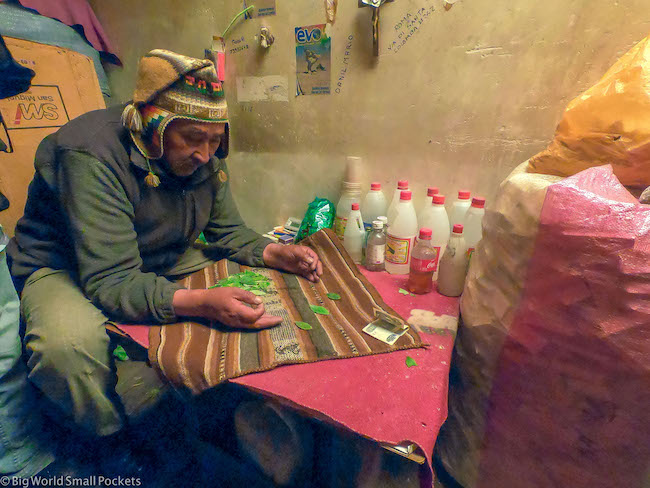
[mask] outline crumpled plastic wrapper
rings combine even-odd
[[[328,228],[332,228],[336,213],[335,205],[330,200],[319,198],[315,198],[309,205],[295,239],[295,243],[322,229]]]
[[[614,173],[623,185],[640,189],[650,186],[650,35],[640,42],[614,64],[599,82],[571,102],[566,109],[556,131],[555,137],[549,147],[530,160],[528,171],[532,173],[541,173],[562,176],[571,176],[590,167],[612,164]]]
[[[639,203],[617,180],[610,166],[591,168],[566,179],[524,172],[524,162],[502,184],[497,199],[485,215],[484,236],[473,256],[461,304],[461,322],[456,342],[449,397],[449,414],[435,449],[447,471],[465,488],[546,488],[559,486],[577,488],[646,487],[650,463],[650,305],[647,298],[650,288],[650,208]]]
[[[324,0],[325,4],[326,15],[327,19],[327,23],[333,24],[335,22],[338,0]]]

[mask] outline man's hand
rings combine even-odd
[[[176,315],[183,316],[198,316],[218,321],[230,327],[248,329],[262,329],[278,325],[282,322],[282,317],[265,314],[265,309],[261,299],[248,291],[233,287],[224,287],[201,290],[179,290],[174,293],[173,304]]]
[[[313,282],[318,282],[322,273],[322,264],[317,254],[309,247],[297,245],[284,245],[272,243],[264,248],[263,255],[263,259],[266,266],[280,270],[300,275]]]

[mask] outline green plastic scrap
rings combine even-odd
[[[327,228],[331,228],[334,222],[336,211],[335,206],[330,200],[319,198],[315,198],[309,205],[296,236],[295,243],[322,229]]]
[[[414,294],[409,292],[410,291],[404,290],[406,289],[399,288],[398,291],[400,294],[405,295],[415,296]]]
[[[130,358],[129,357],[126,352],[122,346],[118,345],[113,352],[113,356],[117,358],[118,360],[122,361],[126,361]]]
[[[406,366],[410,368],[411,367],[417,366],[417,364],[415,360],[409,356],[407,356],[406,359]]]

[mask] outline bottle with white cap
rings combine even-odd
[[[451,210],[449,219],[450,223],[450,232],[455,224],[464,224],[465,216],[471,204],[470,196],[470,191],[466,190],[459,190],[458,195],[458,199],[454,202]]]
[[[481,197],[474,197],[471,206],[466,215],[464,225],[465,233],[464,237],[468,248],[468,255],[470,260],[478,242],[482,239],[482,222],[485,211],[485,198]]]
[[[437,284],[438,292],[444,295],[452,297],[460,296],[463,292],[468,265],[468,259],[467,246],[463,237],[463,225],[457,223],[454,228],[440,263]]]
[[[395,212],[398,205],[400,201],[400,196],[402,191],[409,191],[408,180],[400,180],[395,191],[391,202],[388,208],[386,215],[388,219],[388,226],[392,225],[395,217]]]
[[[361,215],[358,203],[352,203],[345,230],[343,244],[345,249],[356,264],[360,264],[362,260],[362,248],[365,237],[365,232]]]
[[[386,247],[386,271],[392,274],[405,274],[409,273],[409,268],[412,251],[418,231],[418,226],[416,213],[411,200],[412,195],[410,191],[402,191],[400,195],[400,200],[396,208],[394,220],[390,224],[388,231]]]
[[[431,247],[437,251],[435,263],[433,279],[437,277],[439,261],[444,253],[450,235],[449,226],[449,221],[445,207],[445,195],[435,194],[432,197],[432,202],[428,209],[423,212],[418,221],[420,228],[424,227],[432,229],[432,236]]]
[[[360,208],[363,218],[365,227],[367,232],[371,230],[373,225],[373,221],[377,219],[380,216],[386,215],[388,203],[381,189],[381,183],[372,181],[370,190],[366,195]]]
[[[417,213],[418,221],[420,223],[420,227],[422,227],[421,222],[421,217],[424,211],[430,207],[432,203],[432,199],[434,195],[439,194],[439,187],[427,187],[427,195],[424,203]]]
[[[384,215],[377,217],[377,219],[375,220],[381,221],[383,225],[383,231],[386,236],[388,232],[388,218]]]
[[[383,228],[383,222],[379,220],[375,220],[373,223],[373,227],[367,240],[367,243],[365,259],[365,267],[370,271],[383,271],[385,268],[385,260],[386,238]]]
[[[346,170],[342,186],[342,193],[336,208],[336,215],[334,227],[335,232],[338,238],[343,241],[346,224],[352,203],[360,203],[361,195],[361,187],[359,174],[361,162],[361,157],[348,156],[347,159]]]

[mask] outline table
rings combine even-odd
[[[447,416],[447,399],[449,371],[459,311],[459,299],[442,296],[436,290],[426,295],[399,294],[399,288],[406,289],[407,275],[391,275],[385,272],[370,272],[361,267],[362,272],[383,297],[384,301],[421,333],[429,347],[348,359],[339,359],[303,364],[283,366],[270,371],[243,376],[230,381],[266,395],[270,395],[308,415],[342,426],[360,435],[381,443],[396,445],[407,441],[417,445],[426,458],[426,471],[420,482],[422,486],[431,486],[433,449],[440,428]],[[125,331],[141,344],[148,343],[147,328],[138,329],[126,327]],[[406,366],[407,355],[414,359],[418,365],[410,368]]]

